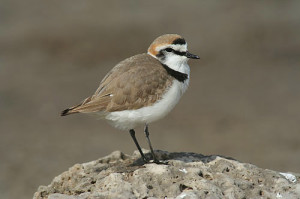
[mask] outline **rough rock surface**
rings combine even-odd
[[[207,198],[211,199],[222,198],[300,198],[300,174],[283,173],[259,168],[253,165],[239,162],[231,158],[216,156],[205,156],[200,154],[190,153],[172,153],[161,151],[156,151],[159,159],[164,161],[165,164],[154,164],[156,163],[143,164],[137,151],[131,156],[130,156],[117,151],[105,157],[91,162],[75,165],[65,172],[55,178],[50,185],[39,187],[33,198],[38,199],[46,198],[51,199],[87,199],[122,198],[176,198],[180,199]]]

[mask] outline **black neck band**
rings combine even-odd
[[[184,82],[187,78],[188,80],[188,74],[182,73],[178,71],[176,71],[172,69],[165,64],[162,64],[162,66],[166,69],[167,73],[173,77],[177,80],[181,82]]]

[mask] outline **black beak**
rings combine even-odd
[[[195,59],[200,59],[200,57],[196,55],[192,54],[187,51],[185,56],[188,58]]]

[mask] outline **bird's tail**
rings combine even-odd
[[[76,113],[80,112],[78,111],[73,109],[75,109],[81,105],[80,103],[79,105],[71,107],[66,109],[61,112],[61,116],[65,116]]]
[[[79,110],[81,106],[89,102],[90,102],[92,97],[89,97],[87,98],[79,104],[77,105],[66,109],[61,112],[61,116],[64,116],[76,113],[82,112],[83,111]]]
[[[71,114],[70,111],[71,110],[73,110],[69,108],[67,109],[66,109],[61,112],[61,116],[65,116]]]
[[[61,112],[61,116],[66,116],[73,113],[71,111],[73,110],[70,108],[69,108],[67,109],[66,109]]]

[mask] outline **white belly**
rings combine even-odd
[[[104,116],[108,121],[110,123],[115,127],[123,130],[127,130],[134,129],[136,126],[145,124],[146,123],[148,124],[155,121],[160,119],[167,115],[174,107],[178,102],[182,95],[186,90],[188,86],[189,82],[189,77],[184,83],[174,80],[172,85],[164,95],[161,100],[160,100],[151,106],[145,107],[135,110],[129,110],[113,112],[109,113]]]

